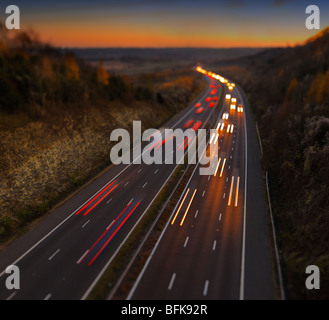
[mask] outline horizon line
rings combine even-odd
[[[151,47],[145,46],[141,47],[133,46],[127,46],[122,47],[118,46],[74,46],[53,46],[59,49],[154,49],[159,50],[164,49],[201,49],[222,50],[243,49],[268,49],[285,48],[292,47],[289,45],[285,45],[287,46],[263,46],[257,47],[257,46],[225,47],[187,47],[189,46],[179,47],[171,46],[165,47],[167,46],[161,47],[155,47],[149,46]],[[297,47],[297,44],[293,45]]]

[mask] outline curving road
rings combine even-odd
[[[238,87],[229,92],[226,87],[226,93],[237,99],[236,108],[230,109],[230,100],[225,100],[217,121],[223,124],[218,125],[218,156],[220,161],[215,174],[207,176],[199,175],[199,170],[195,170],[167,224],[151,255],[128,296],[128,300],[152,299],[167,300],[178,299],[182,300],[205,299],[209,300],[228,299],[277,299],[273,277],[274,271],[272,262],[271,247],[263,187],[262,175],[259,161],[257,140],[250,111],[242,96]],[[224,113],[230,114],[227,120],[220,120]],[[238,105],[243,105],[243,112],[238,112]],[[211,138],[209,143],[214,143],[216,138]]]
[[[258,153],[258,144],[250,111],[237,86],[230,93],[225,85],[213,92],[220,82],[208,76],[209,86],[197,100],[166,124],[166,128],[191,128],[195,130],[209,126],[215,129],[220,121],[225,126],[213,140],[218,139],[220,161],[215,175],[201,176],[197,166],[158,243],[129,295],[128,299],[276,299],[273,273],[272,255],[262,177]],[[175,170],[177,164],[144,164],[112,165],[91,182],[64,202],[33,228],[0,252],[0,299],[37,299],[85,299],[97,281]],[[8,276],[5,272],[6,266],[16,264],[20,270],[20,290],[8,290],[4,284]],[[245,110],[241,113],[230,109],[228,99],[217,108],[221,95],[229,92]],[[150,144],[150,148],[165,147],[163,139]],[[175,146],[174,155],[181,148],[187,149],[187,142],[182,146]],[[230,115],[226,121],[221,119],[224,111]],[[143,142],[142,148],[148,144]]]
[[[121,164],[111,166],[90,183],[64,202],[35,227],[15,241],[0,253],[0,299],[30,299],[85,299],[90,291],[127,238],[149,207],[176,168],[177,164],[139,164],[133,163],[128,165]],[[208,86],[202,95],[191,105],[166,124],[166,128],[202,128],[215,121],[215,107],[209,107],[209,103],[206,98],[220,97],[221,90],[217,89],[215,94],[210,94],[213,89]],[[4,284],[8,276],[5,272],[6,267],[13,264],[20,268],[20,290],[8,290]],[[196,113],[195,102],[201,103],[204,110],[200,113]],[[220,84],[213,79],[206,78],[209,84]],[[155,149],[159,145],[149,146]],[[143,142],[142,148],[148,144]]]

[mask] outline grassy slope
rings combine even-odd
[[[132,77],[124,77],[108,74],[103,70],[92,68],[68,54],[61,54],[54,49],[39,43],[30,35],[24,33],[15,39],[10,41],[4,37],[0,37],[0,88],[2,93],[0,104],[0,241],[6,241],[10,236],[19,234],[29,223],[41,216],[60,200],[85,182],[110,163],[109,156],[113,144],[110,140],[111,131],[118,128],[132,130],[132,120],[141,120],[143,128],[158,127],[181,109],[203,89],[204,85],[202,78],[184,69],[153,74],[143,74]]]

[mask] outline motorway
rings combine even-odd
[[[0,254],[0,300],[14,300],[85,299],[96,283],[99,278],[125,242],[129,235],[136,226],[177,167],[177,164],[130,164],[112,165],[100,175],[69,198],[56,208],[44,219],[19,238],[2,250]],[[219,97],[224,87],[219,88],[220,81],[207,77],[208,84],[207,88],[197,100],[166,124],[165,128],[191,128],[195,130],[203,128],[207,125],[214,125],[218,117],[218,109],[216,105],[220,101]],[[14,264],[20,268],[20,289],[7,290],[5,283],[8,276],[5,272],[6,267]],[[156,141],[156,143],[143,143],[142,147],[148,146],[152,148],[163,147],[165,143]],[[196,102],[200,103],[203,110],[195,107]],[[175,154],[180,147],[176,145]],[[188,145],[184,143],[184,150]]]
[[[225,101],[218,119],[225,113],[229,114],[228,119],[218,121],[216,128],[219,136],[210,138],[210,143],[214,143],[218,138],[218,165],[213,175],[199,175],[199,170],[195,170],[186,187],[155,247],[127,298],[129,300],[147,300],[151,299],[166,300],[178,299],[191,300],[208,299],[206,300],[271,299],[277,299],[273,277],[274,272],[271,254],[271,249],[266,208],[264,199],[263,184],[259,161],[257,141],[250,111],[237,86],[225,93],[231,94],[230,99]],[[231,109],[232,97],[237,99],[235,108]]]

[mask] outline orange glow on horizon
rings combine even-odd
[[[153,47],[157,48],[180,47],[194,47],[223,48],[246,47],[282,47],[287,46],[287,41],[276,39],[271,40],[265,37],[261,38],[256,37],[252,38],[243,37],[239,38],[227,36],[219,33],[217,37],[208,38],[201,35],[192,37],[181,33],[173,34],[162,29],[153,28],[153,29],[134,28],[128,25],[119,26],[114,28],[113,26],[105,27],[72,25],[68,24],[64,25],[58,24],[43,23],[41,24],[35,24],[33,28],[39,36],[41,40],[49,43],[54,46],[65,47],[127,47]]]

